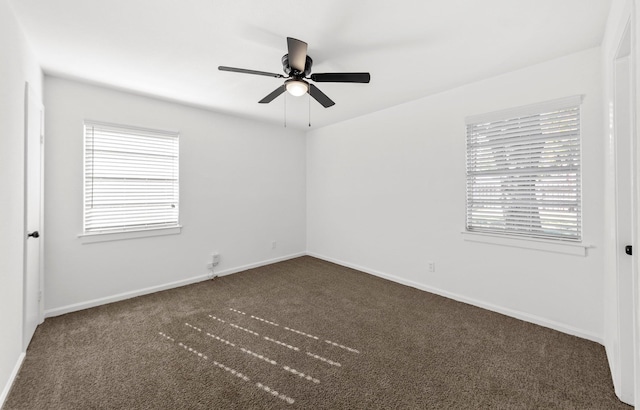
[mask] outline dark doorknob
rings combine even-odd
[[[39,238],[39,236],[40,236],[38,231],[34,231],[34,232],[28,234],[28,237]]]
[[[625,245],[625,253],[628,255],[632,255],[632,247],[631,245],[627,245],[626,247]]]

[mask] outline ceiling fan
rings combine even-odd
[[[366,72],[338,73],[330,73],[310,74],[313,62],[310,56],[307,55],[307,43],[291,37],[287,37],[288,54],[285,54],[281,59],[285,75],[274,73],[223,66],[218,67],[219,70],[233,72],[273,77],[278,78],[287,78],[282,86],[278,88],[259,101],[259,103],[269,103],[286,91],[295,96],[300,96],[308,93],[323,106],[327,108],[336,104],[329,97],[317,88],[314,84],[310,84],[307,80],[311,80],[315,82],[354,83],[370,83],[370,74]]]

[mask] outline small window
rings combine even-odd
[[[179,222],[178,134],[176,133],[85,121],[84,128],[84,234],[115,233],[177,227]]]
[[[467,118],[466,155],[466,230],[470,232],[493,233],[547,239],[580,241],[582,236],[581,219],[581,171],[580,107],[581,96],[567,98],[501,112],[482,115]]]

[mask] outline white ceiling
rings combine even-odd
[[[281,57],[286,53],[286,36],[297,38],[309,44],[308,53],[314,60],[313,72],[367,71],[371,73],[371,84],[345,84],[323,83],[317,86],[337,103],[328,110],[311,100],[311,120],[313,127],[323,126],[395,105],[467,83],[600,45],[611,0],[328,0],[311,2],[302,0],[10,0],[46,73],[98,83],[207,108],[211,110],[282,124],[284,115],[284,94],[268,105],[256,103],[281,84],[282,79],[217,71],[219,65],[282,73]],[[306,127],[309,113],[309,98],[286,96],[287,126]]]

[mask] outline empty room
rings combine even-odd
[[[0,0],[0,407],[4,409],[534,409],[628,409],[640,406],[640,243],[640,175],[638,125],[640,6],[636,0],[328,1],[315,4],[303,1]]]

